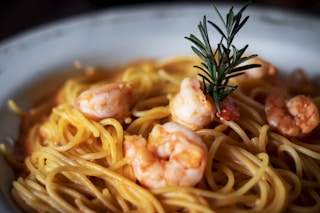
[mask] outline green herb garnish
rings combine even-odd
[[[237,14],[234,14],[232,6],[231,8],[226,16],[226,20],[224,20],[221,14],[214,4],[213,7],[221,20],[224,27],[224,31],[215,23],[206,20],[206,16],[203,17],[203,21],[198,26],[200,32],[203,40],[203,42],[198,39],[197,37],[192,34],[188,37],[184,37],[194,43],[196,45],[191,47],[194,52],[202,59],[202,67],[198,66],[194,66],[204,72],[206,74],[198,73],[202,78],[204,85],[204,92],[211,95],[213,97],[218,113],[221,113],[220,102],[234,91],[239,86],[228,85],[229,79],[244,74],[244,70],[261,66],[258,64],[253,64],[238,66],[242,63],[257,56],[256,54],[245,56],[244,55],[249,45],[245,45],[242,49],[237,49],[233,44],[234,38],[247,21],[249,17],[248,15],[242,20],[242,13],[252,1],[248,1],[240,10]],[[220,42],[217,45],[217,49],[213,52],[209,39],[207,27],[207,21],[221,36]]]

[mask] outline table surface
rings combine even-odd
[[[188,2],[218,2],[236,3],[242,3],[247,2],[244,0],[212,0],[208,1],[184,0],[163,0],[159,1],[145,0],[133,0],[129,2],[119,0],[115,3],[109,0],[30,0],[26,1],[22,0],[0,0],[0,43],[6,39],[38,26],[58,20],[82,14],[101,10],[112,7],[127,6],[127,5],[151,3]],[[268,6],[277,7],[285,9],[299,10],[300,12],[312,13],[320,17],[320,0],[254,0],[253,3],[260,6]]]

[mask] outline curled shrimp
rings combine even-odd
[[[199,80],[194,76],[188,77],[183,79],[180,86],[180,92],[178,93],[170,100],[169,105],[172,117],[172,120],[177,122],[185,126],[195,130],[203,127],[207,125],[214,120],[215,116],[216,109],[213,104],[211,98],[203,93],[203,86]]]
[[[243,74],[236,77],[237,81],[241,82],[242,81],[249,78],[258,79],[270,79],[274,78],[277,74],[278,73],[278,69],[273,65],[259,57],[254,57],[240,64],[243,66],[250,64],[259,64],[262,66],[260,67],[259,67],[248,69]]]
[[[282,92],[274,92],[266,98],[265,106],[265,110],[269,124],[274,127],[280,132],[286,135],[291,136],[302,136],[311,132],[319,123],[319,112],[317,107],[310,98],[304,95],[297,95],[286,101]]]
[[[240,113],[236,103],[232,98],[228,97],[221,101],[221,111],[222,112],[218,113],[211,97],[203,93],[203,86],[202,82],[198,80],[195,76],[185,78],[181,83],[180,92],[173,97],[170,101],[169,105],[172,117],[172,120],[177,122],[181,124],[194,130],[200,129],[209,124],[217,117],[221,119],[228,120],[235,120],[240,117]]]
[[[125,156],[130,159],[129,163],[139,183],[145,187],[150,188],[154,188],[168,186],[194,186],[202,179],[207,159],[207,149],[201,138],[192,130],[174,122],[169,122],[162,125],[158,124],[152,129],[147,141],[144,137],[136,135],[131,135],[125,136],[124,147]]]
[[[131,90],[126,83],[111,83],[99,87],[87,90],[81,93],[76,99],[74,103],[74,107],[79,110],[87,117],[94,120],[103,120],[101,119],[112,117],[116,119],[123,119],[129,112],[130,105],[129,104],[129,97],[132,91]]]

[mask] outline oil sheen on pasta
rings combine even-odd
[[[257,71],[251,70],[231,82],[240,86],[231,96],[237,105],[241,116],[237,120],[228,120],[216,118],[202,127],[191,131],[205,143],[206,155],[202,154],[199,159],[205,158],[206,164],[199,182],[192,186],[171,185],[167,184],[157,187],[144,186],[137,178],[130,165],[129,158],[125,156],[124,144],[125,138],[145,143],[152,129],[157,125],[172,122],[172,117],[168,101],[179,92],[181,82],[185,77],[196,76],[197,72],[193,65],[201,63],[194,56],[183,56],[163,60],[145,60],[132,63],[116,71],[115,75],[99,71],[94,68],[80,68],[82,74],[66,80],[63,86],[39,104],[27,112],[21,112],[15,108],[22,118],[21,133],[14,155],[10,154],[2,144],[2,151],[16,172],[17,177],[12,186],[12,195],[19,205],[27,212],[243,212],[251,209],[257,212],[315,212],[320,209],[320,154],[319,125],[305,134],[291,135],[291,132],[282,134],[281,129],[283,124],[269,125],[265,109],[265,100],[272,92],[281,91],[286,99],[301,94],[308,96],[318,109],[320,102],[319,89],[309,81],[303,71],[297,70],[285,79],[280,77],[276,67],[261,59],[257,59],[263,66]],[[99,119],[88,116],[77,109],[73,103],[83,91],[115,82],[125,82],[130,88],[130,96],[128,112],[115,117]],[[119,103],[114,102],[113,110],[120,109]],[[184,177],[174,176],[170,179],[181,179]],[[162,173],[162,169],[154,172]]]

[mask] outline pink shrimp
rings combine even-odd
[[[141,136],[133,135],[125,136],[124,148],[125,156],[129,158],[129,163],[139,183],[145,187],[150,188],[154,188],[168,186],[195,186],[202,178],[206,164],[207,156],[207,149],[201,138],[192,130],[174,122],[169,122],[162,125],[156,125],[152,130],[147,140]]]
[[[266,97],[265,110],[269,124],[274,127],[280,132],[286,135],[291,136],[302,136],[311,132],[319,123],[319,112],[317,107],[310,98],[304,95],[298,95],[286,101],[282,92],[275,92]]]
[[[262,66],[260,67],[254,68],[246,70],[244,74],[242,75],[237,76],[236,79],[241,82],[242,81],[249,78],[260,79],[270,79],[274,78],[277,74],[278,73],[278,69],[274,66],[268,62],[258,57],[256,57],[242,63],[241,62],[241,66],[243,66],[249,64],[259,64]]]
[[[240,113],[238,108],[236,104],[232,98],[228,97],[221,102],[221,106],[222,112],[218,114],[212,98],[208,95],[204,94],[203,90],[203,86],[202,82],[198,80],[195,76],[185,78],[181,83],[180,92],[175,95],[170,101],[169,105],[172,117],[172,120],[192,129],[195,130],[202,128],[209,124],[217,117],[221,119],[230,120],[235,120],[240,117]]]
[[[205,95],[202,90],[203,86],[199,80],[194,76],[192,77],[188,77],[182,80],[180,88],[180,92],[173,97],[170,101],[169,105],[172,117],[173,120],[184,125],[185,126],[195,130],[203,127],[212,122],[215,116],[216,109],[212,103],[212,101],[209,96]]]
[[[74,107],[81,111],[85,115],[89,118],[96,120],[100,120],[105,118],[112,117],[118,119],[123,119],[129,112],[129,97],[132,92],[126,83],[111,83],[99,87],[87,90],[81,93],[76,99],[74,103]]]

